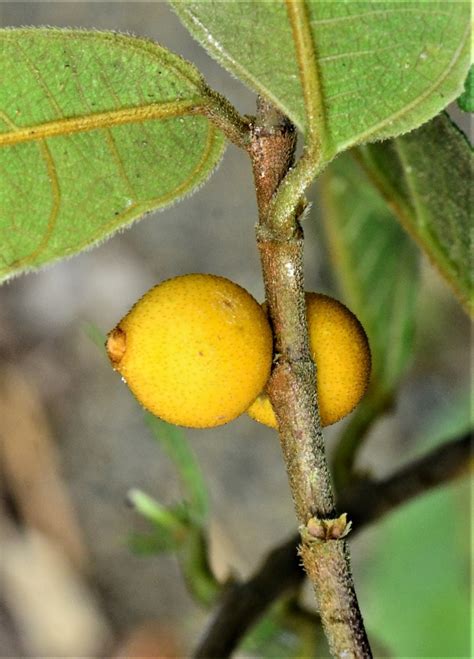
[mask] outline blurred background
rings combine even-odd
[[[160,280],[188,272],[212,272],[237,281],[261,301],[263,290],[254,233],[256,210],[249,162],[245,154],[230,145],[218,171],[197,194],[160,213],[153,214],[97,248],[36,273],[17,278],[0,288],[0,465],[0,535],[3,543],[0,558],[0,652],[2,656],[188,656],[209,615],[190,598],[173,555],[137,556],[130,551],[126,538],[148,527],[126,503],[129,488],[139,488],[166,504],[181,496],[176,471],[153,439],[140,408],[112,369],[92,336],[109,331],[138,297]],[[424,496],[359,534],[352,544],[354,575],[368,630],[380,648],[380,657],[469,657],[469,496],[466,482],[459,482]],[[415,356],[394,409],[374,426],[360,456],[359,466],[381,476],[464,430],[469,422],[469,322],[458,303],[428,263],[424,262]],[[208,484],[211,507],[210,533],[213,563],[219,575],[248,576],[268,550],[295,531],[295,519],[278,441],[274,432],[243,416],[227,426],[207,431],[185,431]],[[0,26],[44,25],[112,29],[150,37],[195,63],[213,88],[226,95],[241,113],[254,113],[255,96],[214,63],[191,38],[165,3],[117,2],[1,2]],[[337,294],[324,248],[317,192],[313,190],[313,209],[306,223],[306,289]],[[345,421],[324,433],[330,453]]]

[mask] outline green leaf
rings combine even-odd
[[[388,650],[388,657],[419,657],[458,658],[471,656],[470,637],[472,630],[472,597],[469,586],[469,560],[471,549],[469,541],[470,500],[468,482],[455,483],[417,498],[382,520],[373,531],[372,551],[366,566],[367,580],[361,580],[358,594],[369,633],[373,628]]]
[[[105,346],[106,341],[107,337],[98,326],[91,322],[82,322],[82,328],[84,332],[87,336],[99,349],[104,356],[107,357]]]
[[[416,304],[419,282],[417,249],[350,153],[342,154],[330,165],[322,177],[322,189],[325,208],[324,224],[329,246],[329,251],[343,294],[343,300],[361,321],[368,335],[372,357],[372,372],[369,390],[350,418],[341,435],[333,455],[332,466],[336,489],[340,492],[354,475],[354,465],[358,452],[372,425],[389,406],[401,378],[409,365],[413,347]]]
[[[206,180],[220,159],[223,149],[223,135],[203,116],[191,116],[192,112],[212,102],[204,81],[192,65],[150,41],[119,34],[57,29],[8,29],[0,32],[0,69],[2,73],[0,88],[0,280],[78,252],[101,240],[152,210],[166,206],[194,190]]]
[[[185,504],[185,514],[190,516],[194,524],[203,527],[207,519],[209,510],[208,494],[204,479],[196,459],[182,430],[175,426],[167,423],[147,413],[146,421],[156,439],[175,466],[184,485],[187,495],[187,500]]]
[[[474,65],[471,65],[468,75],[466,79],[463,92],[457,100],[459,106],[463,111],[473,113],[474,111]]]
[[[361,161],[375,184],[389,203],[404,226],[444,277],[467,309],[473,309],[472,279],[472,223],[471,214],[473,203],[471,182],[473,178],[473,158],[472,149],[465,136],[451,121],[447,115],[442,114],[416,131],[386,143],[365,146],[359,149]]]
[[[164,532],[158,533],[156,532],[152,534],[145,534],[133,533],[128,536],[128,545],[132,552],[138,555],[146,556],[172,552],[176,552],[179,548],[181,543],[169,533]]]
[[[326,133],[321,136],[326,158],[356,144],[389,138],[411,130],[431,118],[461,93],[470,58],[470,2],[327,2],[308,0],[306,6],[316,56],[322,103],[319,128]],[[285,4],[282,0],[244,2],[231,0],[226,2],[171,2],[173,7],[188,30],[221,64],[250,87],[273,102],[302,130],[305,124],[305,113],[298,61],[303,69],[311,59],[296,51]]]
[[[410,239],[400,226],[381,197],[371,184],[362,170],[350,154],[343,154],[332,163],[322,177],[323,198],[325,203],[324,224],[329,246],[329,251],[344,295],[343,299],[359,318],[367,333],[372,351],[372,385],[379,393],[392,391],[407,367],[412,352],[416,298],[418,287],[418,265],[417,250]]]
[[[183,545],[189,534],[189,529],[179,516],[175,514],[174,510],[163,505],[139,489],[131,489],[128,494],[128,499],[135,510],[151,523],[154,529],[152,534],[131,534],[128,539],[129,545],[134,553],[145,554],[162,553],[176,550]]]
[[[128,494],[128,498],[130,502],[137,511],[157,528],[165,532],[179,535],[185,529],[180,518],[173,513],[172,509],[168,508],[140,490],[136,489],[132,489]]]

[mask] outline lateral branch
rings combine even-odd
[[[298,554],[299,534],[271,550],[249,581],[234,584],[225,592],[194,656],[199,659],[226,658],[236,649],[247,632],[262,616],[272,604],[286,593],[299,588],[305,577]],[[353,523],[351,538],[365,527],[411,500],[467,474],[472,464],[472,436],[469,432],[462,436],[445,443],[418,460],[396,471],[390,476],[381,480],[360,480],[352,483],[341,495],[338,501],[338,509],[346,511],[349,518]]]

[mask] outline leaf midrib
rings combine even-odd
[[[80,132],[84,132],[104,128],[109,128],[120,125],[136,123],[156,119],[164,119],[187,115],[198,114],[206,105],[207,100],[203,97],[193,97],[188,100],[163,103],[157,103],[96,113],[52,121],[0,133],[0,147],[19,144],[25,142],[36,141],[55,136],[65,136]],[[14,124],[5,113],[0,112],[6,123]]]
[[[116,33],[74,29],[50,29],[42,35],[43,39],[57,40],[63,39],[65,34],[77,41],[101,39],[116,44],[123,44],[131,51],[145,53],[158,63],[171,69],[175,75],[195,89],[195,93],[189,99],[154,103],[58,119],[35,125],[13,128],[15,124],[5,112],[0,109],[0,116],[11,129],[0,133],[0,147],[44,139],[48,137],[69,135],[75,133],[156,119],[163,119],[202,112],[204,107],[212,101],[205,93],[206,87],[202,76],[192,65],[173,53],[167,51],[158,44],[150,40]],[[21,35],[34,38],[38,28],[7,28],[0,31],[0,41],[16,43]]]

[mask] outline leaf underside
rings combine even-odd
[[[417,249],[410,238],[401,227],[363,171],[350,154],[342,154],[330,165],[322,177],[323,198],[325,203],[324,224],[331,259],[334,265],[345,301],[361,321],[368,335],[372,356],[372,383],[379,393],[393,390],[408,365],[412,351],[416,301],[419,281]]]
[[[101,240],[150,211],[168,205],[189,193],[204,182],[221,158],[224,142],[222,134],[205,117],[189,115],[189,109],[202,98],[205,86],[200,75],[193,66],[150,41],[118,34],[70,30],[40,29],[11,29],[0,32],[0,281],[18,273],[73,254]]]
[[[307,0],[306,4],[319,71],[326,127],[325,150],[329,157],[356,144],[384,139],[410,131],[430,119],[461,93],[469,62],[470,2],[372,2]],[[254,90],[271,100],[302,130],[305,125],[305,111],[296,54],[285,4],[282,0],[242,2],[238,0],[216,1],[211,0],[204,2],[172,2],[175,11],[193,36],[227,69]]]
[[[442,114],[412,133],[384,143],[363,146],[358,151],[361,162],[372,180],[389,203],[407,231],[419,245],[449,284],[466,309],[472,311],[474,305],[472,285],[473,239],[472,217],[473,199],[472,186],[468,183],[473,180],[474,168],[472,148],[464,135],[446,114]]]

